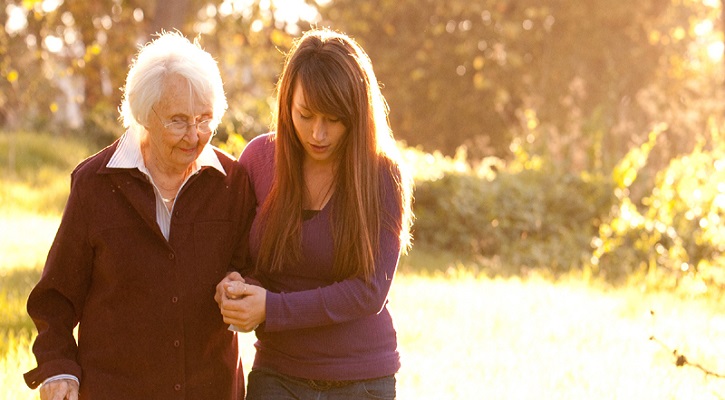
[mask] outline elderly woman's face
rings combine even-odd
[[[191,89],[187,80],[178,75],[173,75],[166,78],[166,83],[158,103],[153,107],[147,128],[148,132],[148,137],[145,143],[147,149],[157,161],[170,168],[186,168],[195,161],[211,137],[211,133],[204,133],[199,131],[196,126],[188,126],[185,130],[180,130],[168,125],[168,123],[181,121],[187,124],[192,124],[211,119],[213,115],[211,100],[192,95]]]

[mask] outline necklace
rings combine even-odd
[[[309,188],[306,189],[310,198],[310,210],[321,210],[325,205],[327,200],[331,193],[332,189],[334,185],[334,179],[326,185],[321,187],[316,198],[313,199]]]
[[[158,175],[156,180],[152,177],[152,182],[156,187],[158,191],[159,195],[164,203],[169,204],[173,203],[178,195],[181,186],[185,180],[188,174],[187,170],[180,179],[173,183],[169,186],[162,185],[163,179],[158,179],[159,177]],[[174,195],[171,197],[164,197],[164,193],[171,193]]]

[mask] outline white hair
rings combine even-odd
[[[197,40],[192,43],[179,32],[162,32],[156,39],[141,47],[128,73],[123,91],[123,98],[120,109],[122,123],[125,128],[143,129],[148,123],[152,108],[160,99],[165,78],[172,74],[179,74],[189,82],[191,96],[197,96],[210,101],[213,110],[212,129],[216,129],[227,107],[227,102],[218,66],[216,62],[209,53],[202,49]]]

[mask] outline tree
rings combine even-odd
[[[607,171],[631,146],[643,143],[652,123],[667,122],[671,128],[661,136],[668,144],[650,159],[661,163],[692,145],[696,132],[704,127],[709,116],[721,114],[722,67],[714,68],[702,49],[723,37],[713,29],[706,33],[702,21],[716,21],[721,11],[709,0],[649,0],[625,3],[596,0],[581,2],[518,0],[332,0],[319,7],[322,25],[345,31],[358,39],[369,52],[391,108],[391,122],[397,137],[428,150],[440,149],[451,155],[463,143],[474,158],[485,155],[509,156],[512,142],[531,152],[548,155],[577,170]],[[177,29],[190,37],[196,37],[219,61],[231,107],[218,137],[237,132],[248,138],[267,130],[271,115],[273,87],[292,39],[304,23],[280,18],[277,1],[182,0],[169,7],[165,2],[149,0],[76,2],[66,1],[56,8],[44,9],[50,2],[38,0],[10,0],[0,14],[5,29],[0,31],[0,125],[15,129],[22,126],[63,131],[77,115],[86,135],[108,142],[108,137],[120,134],[116,110],[128,64],[139,46],[160,29]]]
[[[597,0],[584,2],[516,0],[452,0],[443,2],[432,0],[382,0],[372,1],[336,0],[321,8],[325,24],[350,33],[361,41],[370,54],[392,110],[391,121],[397,136],[429,150],[441,149],[450,154],[461,144],[469,144],[469,152],[479,155],[493,154],[508,157],[510,142],[517,140],[536,152],[549,154],[580,170],[610,169],[629,147],[645,140],[651,124],[665,120],[673,126],[685,124],[677,114],[683,94],[673,88],[687,88],[687,107],[698,114],[685,130],[667,132],[675,148],[685,151],[693,129],[703,129],[705,117],[713,106],[693,103],[699,95],[710,100],[717,94],[710,91],[713,75],[694,68],[693,48],[699,39],[693,32],[693,26],[705,18],[711,18],[712,10],[700,2],[660,0],[626,3]]]
[[[147,0],[118,1],[112,0],[62,2],[54,8],[39,0],[11,0],[5,9],[0,9],[0,20],[7,29],[0,30],[0,49],[4,55],[0,64],[0,125],[13,130],[25,127],[63,132],[70,128],[81,128],[82,133],[103,143],[121,134],[117,109],[121,99],[121,91],[129,65],[139,46],[150,40],[152,35],[162,30],[178,30],[191,39],[197,39],[219,62],[230,103],[230,114],[233,119],[222,126],[221,137],[227,134],[226,130],[249,129],[248,136],[255,136],[268,128],[272,90],[283,56],[277,48],[289,48],[291,22],[276,20],[272,3],[256,1],[241,9],[228,2],[197,0],[176,1],[172,8],[167,2]]]

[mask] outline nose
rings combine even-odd
[[[324,118],[317,118],[313,126],[313,130],[312,135],[315,140],[319,142],[323,141],[326,137],[327,133],[327,123]]]
[[[188,124],[187,127],[186,131],[184,135],[187,139],[187,141],[191,142],[195,142],[199,140],[203,134],[204,133],[200,132],[198,123],[193,123],[195,124]]]

